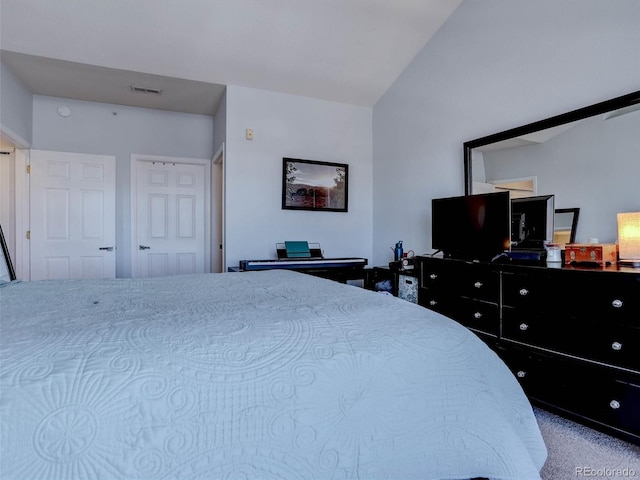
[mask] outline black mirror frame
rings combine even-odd
[[[542,120],[494,134],[463,143],[464,155],[464,171],[465,195],[472,195],[472,185],[473,181],[472,170],[472,150],[479,147],[521,136],[583,119],[638,104],[640,101],[640,90],[634,92],[589,106],[578,109]]]
[[[11,259],[10,255],[5,239],[2,228],[0,224],[0,242],[2,250],[3,256],[3,261],[6,262],[6,266],[9,274],[10,281],[16,280],[15,271]]]

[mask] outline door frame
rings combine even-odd
[[[16,175],[15,168],[16,164],[15,159],[15,148],[3,145],[4,142],[0,142],[0,223],[2,227],[5,244],[8,253],[13,264],[15,264],[16,250],[16,237],[15,220],[16,216],[15,195],[15,181]]]
[[[135,278],[139,276],[137,257],[137,184],[138,179],[137,172],[138,163],[144,161],[189,164],[201,165],[205,167],[204,184],[204,229],[205,233],[204,246],[204,264],[206,273],[210,273],[211,267],[211,159],[192,158],[139,154],[131,154],[131,169],[130,176],[131,182],[130,195],[131,206],[130,210],[131,214],[131,236],[130,241],[131,253],[130,257],[131,267],[131,277]]]
[[[27,170],[30,165],[30,149],[21,149],[17,148],[14,152],[15,170],[15,203],[16,215],[14,223],[15,227],[16,241],[15,245],[16,251],[16,256],[14,265],[17,278],[22,279],[26,281],[30,281],[30,272],[31,258],[29,237],[30,233],[30,182]]]
[[[30,164],[30,142],[22,137],[0,122],[0,138],[3,145],[14,149],[13,154],[14,169],[13,190],[14,209],[13,213],[13,226],[14,230],[11,234],[15,236],[15,255],[12,259],[16,276],[19,280],[30,281],[30,247],[28,235],[30,227],[30,209],[29,205],[30,191],[28,168]]]
[[[226,162],[225,159],[225,143],[223,142],[212,158],[212,162],[214,166],[212,169],[212,188],[213,186],[213,168],[220,168],[220,191],[215,193],[212,189],[212,198],[211,205],[215,203],[217,208],[219,208],[220,230],[219,234],[221,249],[216,245],[212,245],[212,265],[214,250],[217,254],[220,249],[221,261],[220,265],[222,273],[227,271],[226,262],[226,257],[225,214],[226,210],[225,205],[225,188],[226,184],[225,169]],[[215,214],[212,207],[212,222]],[[213,195],[218,196],[214,203]]]

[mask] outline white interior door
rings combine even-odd
[[[30,280],[76,278],[115,278],[115,157],[111,156],[32,150],[30,164]]]
[[[134,276],[145,277],[208,272],[209,255],[205,254],[209,236],[206,235],[209,223],[205,218],[209,213],[205,203],[207,196],[206,179],[210,177],[210,172],[204,164],[171,162],[170,160],[150,160],[140,159],[135,162],[135,198],[134,261],[135,265]]]

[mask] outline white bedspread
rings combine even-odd
[[[547,454],[531,408],[515,379],[497,356],[469,331],[443,316],[396,298],[294,272],[276,271],[195,275],[150,279],[120,279],[104,281],[48,281],[16,283],[0,289],[0,414],[1,430],[0,477],[4,480],[75,479],[454,479],[480,476],[516,480],[537,479]]]

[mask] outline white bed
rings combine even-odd
[[[447,318],[400,299],[298,273],[279,271],[191,275],[150,279],[14,282],[0,289],[0,421],[1,425],[0,478],[5,480],[148,479],[459,479],[477,477],[520,480],[537,479],[547,453],[530,405],[507,367],[472,333]]]

